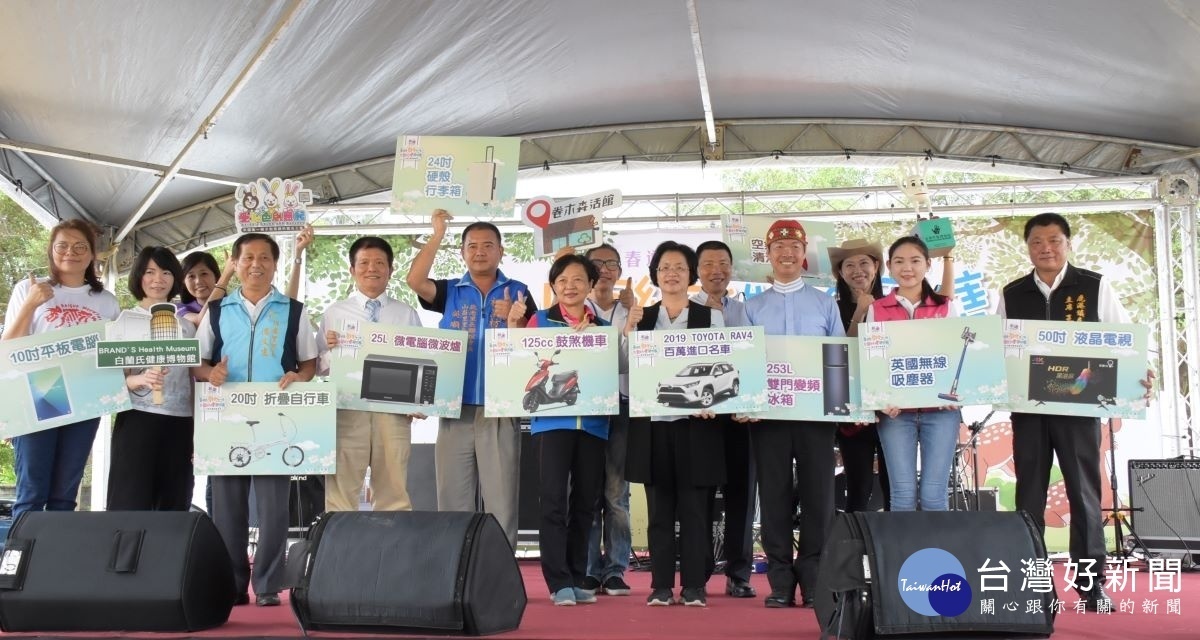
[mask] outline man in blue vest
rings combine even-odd
[[[1044,535],[1046,506],[1052,461],[1057,456],[1066,489],[1070,511],[1070,556],[1078,567],[1076,586],[1087,610],[1109,612],[1113,603],[1104,590],[1106,549],[1103,534],[1101,503],[1100,419],[1094,417],[1012,413],[1013,460],[1016,477],[1016,509],[1027,511]],[[1033,271],[1004,287],[997,311],[999,316],[1016,319],[1125,323],[1132,321],[1108,280],[1098,273],[1076,267],[1067,261],[1071,248],[1071,231],[1068,221],[1057,213],[1041,213],[1028,220],[1023,231]],[[1149,390],[1152,386],[1152,371],[1142,383]]]
[[[511,547],[516,548],[518,524],[520,441],[519,422],[513,418],[485,418],[484,413],[484,361],[486,329],[510,327],[507,318],[513,301],[526,298],[526,320],[537,310],[525,284],[508,278],[498,269],[503,252],[501,233],[494,224],[480,220],[469,225],[463,230],[461,254],[468,271],[458,278],[433,280],[428,277],[444,238],[451,215],[440,208],[433,215],[433,233],[414,259],[406,279],[408,286],[418,295],[422,308],[443,314],[438,327],[466,331],[467,353],[461,416],[457,419],[441,418],[435,448],[435,468],[439,511],[477,511],[476,495],[482,496],[484,510],[495,516],[507,534]]]
[[[197,370],[197,377],[217,386],[230,382],[277,382],[281,390],[293,382],[311,380],[316,370],[317,342],[305,316],[303,305],[276,290],[272,284],[279,255],[278,243],[263,233],[247,233],[235,240],[232,253],[241,288],[210,304],[197,332],[204,365]],[[253,485],[256,501],[259,534],[255,553],[253,583],[257,606],[279,606],[278,592],[283,588],[283,564],[289,520],[289,476],[217,476],[213,478],[213,518],[233,562],[238,605],[250,601],[246,590],[250,582],[250,569],[246,553],[249,527],[249,493]]]

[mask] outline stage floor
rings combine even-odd
[[[701,639],[726,640],[733,638],[772,639],[819,638],[820,632],[812,609],[765,609],[762,598],[768,590],[765,575],[755,575],[751,581],[761,596],[753,599],[734,599],[724,595],[724,576],[714,576],[709,585],[708,607],[646,607],[650,578],[649,572],[632,572],[625,577],[633,588],[633,595],[618,597],[599,595],[597,604],[558,608],[551,604],[537,561],[519,562],[530,601],[519,629],[492,637],[514,640],[638,640]],[[1105,640],[1140,638],[1191,640],[1200,637],[1200,573],[1182,573],[1178,592],[1152,591],[1144,573],[1139,572],[1135,588],[1111,593],[1118,608],[1124,600],[1130,610],[1104,615],[1074,612],[1075,595],[1062,593],[1067,609],[1057,616],[1054,638]],[[204,638],[302,638],[302,633],[285,601],[282,607],[260,608],[253,605],[236,607],[228,623],[216,629],[191,635]],[[108,637],[181,638],[186,634],[50,633],[42,634],[1,634],[11,637]],[[311,633],[311,637],[359,637],[353,634]],[[1062,565],[1057,565],[1058,585],[1062,585]]]

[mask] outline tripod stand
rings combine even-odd
[[[950,495],[950,510],[978,511],[980,507],[980,482],[978,466],[978,437],[996,410],[992,410],[982,419],[968,425],[969,437],[967,442],[956,446],[954,465],[951,475]],[[965,468],[968,450],[971,456],[971,477],[968,483]],[[954,499],[961,498],[962,509],[959,509],[959,502]],[[970,494],[974,494],[973,507]]]
[[[1115,536],[1115,546],[1112,555],[1118,558],[1132,558],[1134,550],[1140,549],[1144,558],[1149,558],[1151,553],[1136,532],[1131,523],[1127,522],[1133,512],[1138,511],[1143,511],[1143,508],[1121,507],[1118,489],[1118,480],[1116,458],[1116,446],[1112,418],[1108,418],[1105,422],[1110,442],[1109,461],[1110,473],[1109,481],[1113,499],[1113,507],[1108,509],[1102,508],[1101,511],[1107,513],[1101,527],[1113,524]],[[1133,544],[1127,547],[1124,530],[1126,526],[1133,539]]]

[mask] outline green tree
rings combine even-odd
[[[6,312],[13,286],[19,281],[27,278],[31,272],[39,276],[48,276],[46,249],[48,242],[48,230],[7,196],[0,194],[0,316]]]

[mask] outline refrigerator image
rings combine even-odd
[[[849,414],[850,389],[849,372],[849,346],[841,343],[827,343],[822,345],[822,377],[824,404],[824,414],[840,416]]]
[[[494,146],[487,146],[485,153],[485,158],[483,162],[473,162],[468,167],[468,176],[466,188],[466,200],[468,204],[476,204],[491,205],[495,200],[495,194],[497,182],[496,177],[497,164],[494,160]]]

